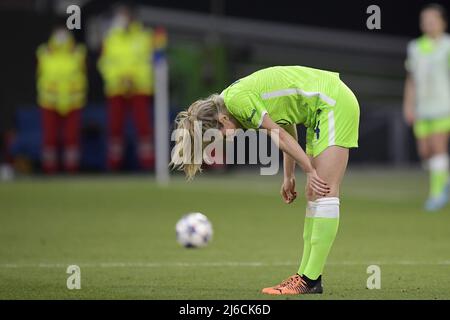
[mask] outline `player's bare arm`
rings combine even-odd
[[[296,199],[297,195],[296,189],[295,170],[295,160],[286,153],[283,152],[283,181],[280,192],[283,200],[288,204],[292,203]],[[292,124],[290,125],[282,126],[282,128],[286,130],[293,138],[297,140],[297,130],[296,125]]]
[[[277,144],[278,148],[293,159],[295,160],[306,174],[309,188],[318,195],[325,196],[329,193],[329,188],[326,182],[319,177],[309,158],[295,139],[287,132],[277,124],[266,114],[262,122],[261,127],[263,129],[267,129],[270,135],[278,134],[278,139],[272,139]]]
[[[416,93],[415,86],[413,78],[411,74],[408,74],[405,81],[404,91],[403,108],[403,113],[405,120],[409,126],[413,125],[415,118],[414,112],[415,98]]]

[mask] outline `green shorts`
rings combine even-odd
[[[450,116],[442,118],[436,119],[425,119],[416,121],[413,128],[416,138],[423,138],[429,136],[433,134],[442,133],[450,133]]]
[[[306,136],[306,153],[311,156],[315,157],[322,153],[328,146],[339,146],[347,148],[354,148],[358,147],[359,126],[359,119],[360,115],[359,104],[353,93],[342,81],[338,97],[334,106],[325,105],[317,110],[315,119],[307,129]]]

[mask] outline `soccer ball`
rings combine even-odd
[[[181,218],[176,225],[176,235],[178,243],[187,248],[194,248],[203,247],[207,245],[209,241],[211,241],[213,233],[212,225],[206,216],[200,213],[189,213]]]

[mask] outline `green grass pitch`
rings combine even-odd
[[[357,170],[349,172],[342,189],[340,229],[325,270],[323,296],[269,297],[259,293],[261,288],[275,284],[296,272],[302,248],[302,234],[305,200],[301,196],[293,205],[285,205],[279,198],[280,177],[267,177],[248,173],[223,176],[207,174],[189,184],[180,177],[174,179],[169,187],[158,187],[150,177],[129,176],[125,177],[33,178],[0,184],[0,299],[305,299],[450,299],[450,208],[432,214],[422,211],[427,185],[427,175],[418,171]],[[183,214],[193,211],[203,212],[212,220],[215,233],[212,243],[204,249],[185,249],[176,244],[174,225]],[[72,263],[81,267],[81,290],[67,290],[66,285],[66,267]],[[381,266],[381,289],[366,290],[367,268],[371,263]],[[301,192],[303,179],[299,173],[298,184]]]

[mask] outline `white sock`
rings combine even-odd
[[[434,156],[430,158],[428,162],[429,166],[430,171],[448,171],[449,169],[449,158],[448,154],[444,153],[443,154],[439,154]]]
[[[327,197],[318,199],[311,204],[308,202],[307,214],[306,215],[307,217],[320,218],[339,218],[339,210],[340,202],[339,198],[335,197]]]

